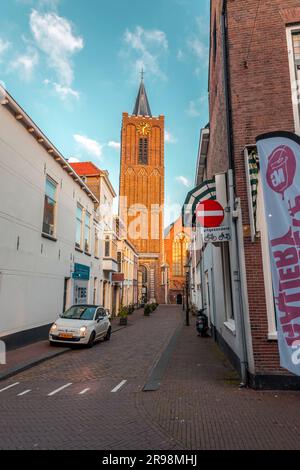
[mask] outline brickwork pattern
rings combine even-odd
[[[110,343],[101,343],[91,350],[78,349],[24,372],[9,380],[1,382],[0,390],[16,381],[20,384],[0,394],[0,412],[1,416],[0,439],[0,449],[54,449],[157,450],[274,449],[299,449],[300,443],[299,426],[300,415],[299,392],[256,392],[252,390],[240,390],[236,374],[212,340],[197,337],[194,319],[191,327],[183,327],[162,379],[160,391],[144,393],[142,389],[151,373],[183,319],[182,308],[173,306],[163,306],[147,319],[139,310],[129,317],[129,326],[114,333]],[[73,385],[52,397],[47,396],[49,392],[71,381]],[[128,379],[126,385],[116,394],[110,392],[122,379]],[[32,392],[22,397],[16,394],[30,388]],[[87,386],[90,390],[84,395],[78,395]]]
[[[247,190],[245,174],[244,149],[246,145],[255,145],[255,139],[260,134],[277,130],[295,131],[292,103],[286,32],[287,22],[300,21],[299,0],[276,0],[261,2],[257,17],[258,1],[248,0],[235,1],[229,0],[227,4],[228,17],[229,79],[230,86],[236,193],[241,200],[244,228],[249,225]],[[247,234],[244,240],[250,316],[256,373],[266,374],[271,373],[286,373],[280,368],[277,342],[268,342],[268,327],[260,240],[253,244]],[[224,135],[225,110],[224,105],[224,81],[222,60],[223,56],[220,27],[221,1],[212,0],[211,39],[214,40],[214,19],[217,18],[217,36],[216,61],[212,56],[214,52],[212,47],[211,56],[210,91],[211,139],[207,165],[210,178],[214,172],[221,172],[226,169],[225,160],[226,139]],[[219,152],[222,145],[224,150]]]

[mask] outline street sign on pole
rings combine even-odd
[[[196,217],[202,227],[207,228],[213,228],[220,227],[223,222],[225,217],[225,213],[224,209],[221,204],[217,201],[213,200],[207,200],[199,203],[196,209]]]
[[[225,218],[226,213],[222,205],[218,201],[212,200],[207,200],[199,203],[196,209],[196,218],[201,227],[201,231],[203,238],[204,243],[217,243],[228,242],[232,239],[230,227],[228,223],[228,214]]]

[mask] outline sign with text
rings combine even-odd
[[[230,227],[228,226],[220,226],[222,227],[212,228],[201,228],[201,232],[205,243],[213,243],[228,242],[232,240],[232,236]]]
[[[294,134],[283,132],[277,132],[257,137],[258,152],[260,158],[261,178],[263,188],[270,245],[271,264],[273,287],[275,296],[278,331],[278,341],[281,365],[294,374],[300,376],[300,138]]]

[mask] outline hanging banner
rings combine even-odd
[[[276,306],[278,338],[281,366],[285,368],[296,375],[300,376],[300,137],[286,132],[277,132],[257,137],[257,144],[260,161],[261,175],[266,211],[266,216],[269,234],[272,277]]]

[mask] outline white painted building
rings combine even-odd
[[[117,251],[117,238],[115,222],[115,218],[113,214],[113,206],[116,195],[115,191],[110,181],[108,172],[101,169],[91,162],[77,162],[70,165],[84,181],[99,201],[99,221],[101,229],[101,243],[103,250],[103,264],[103,280],[101,283],[101,301],[103,306],[114,316],[119,313],[120,293],[120,287],[119,283],[114,281],[114,274],[118,272]]]
[[[102,303],[101,283],[103,275],[102,262],[103,254],[102,235],[96,236],[99,226],[99,215],[94,211],[98,204],[97,198],[79,177],[60,153],[14,100],[11,96],[7,95],[0,107],[0,281],[0,338],[5,340],[9,348],[44,336],[50,323],[67,307],[74,303]]]

